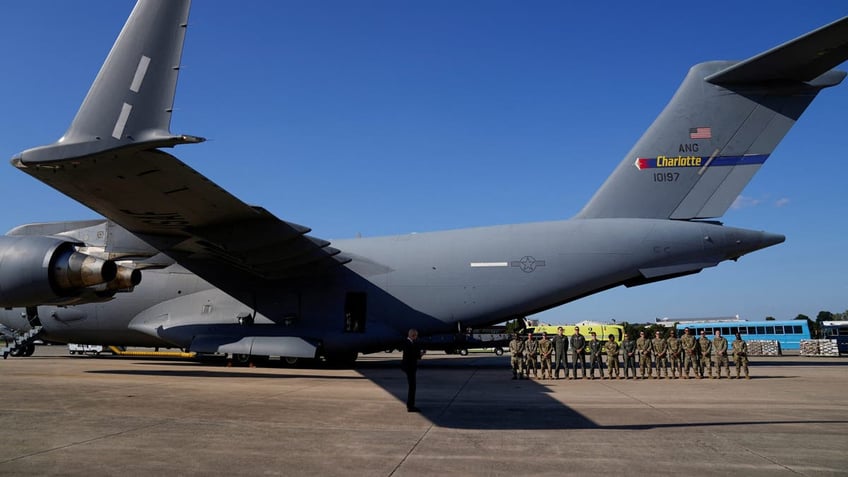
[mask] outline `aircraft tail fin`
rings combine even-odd
[[[188,15],[190,0],[139,0],[132,12],[65,135],[59,140],[60,144],[95,142],[114,147],[129,143],[161,139],[169,136],[171,114]]]
[[[621,217],[678,219],[682,220],[719,217],[723,215],[821,89],[839,84],[846,76],[845,72],[830,69],[848,59],[848,17],[846,17],[742,62],[716,61],[694,65],[670,102],[577,217],[582,218],[602,218]]]

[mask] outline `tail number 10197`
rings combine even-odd
[[[653,182],[674,182],[678,181],[680,174],[677,172],[658,172],[653,174]]]

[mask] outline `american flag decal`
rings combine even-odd
[[[711,127],[699,127],[695,128],[690,128],[689,133],[690,139],[711,139],[712,135],[711,134]]]

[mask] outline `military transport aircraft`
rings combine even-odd
[[[170,133],[170,121],[189,9],[189,0],[139,0],[66,133],[57,142],[20,152],[11,164],[101,214],[105,219],[21,225],[0,238],[0,322],[28,334],[7,350],[25,354],[34,337],[83,343],[181,347],[196,352],[352,361],[357,354],[387,350],[413,326],[426,335],[488,325],[542,311],[620,285],[635,286],[688,275],[784,241],[783,235],[729,227],[717,222],[818,93],[841,82],[847,73],[831,70],[848,58],[848,17],[743,61],[713,61],[694,65],[668,105],[583,209],[571,220],[498,226],[330,242],[310,235],[310,228],[280,219],[262,208],[246,204],[165,151],[176,146],[201,143],[202,137]]]

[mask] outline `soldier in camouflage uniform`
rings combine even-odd
[[[656,330],[654,339],[652,339],[652,349],[654,356],[656,368],[656,374],[655,379],[661,378],[665,379],[668,375],[668,346],[666,341],[662,336],[661,331]]]
[[[528,333],[526,342],[525,343],[525,372],[528,379],[530,378],[531,370],[534,377],[538,379],[538,363],[537,359],[538,355],[538,341],[535,340],[532,333]]]
[[[728,354],[728,343],[726,339],[721,336],[721,331],[717,329],[715,332],[715,337],[713,340],[713,348],[716,354],[716,366],[717,378],[721,379],[721,369],[723,363],[727,372],[727,377],[730,378],[730,372]]]
[[[543,331],[542,338],[538,343],[538,350],[540,359],[542,379],[552,379],[551,366],[551,359],[553,351],[552,342],[547,338],[547,334]]]
[[[671,372],[670,377],[677,378],[682,377],[682,346],[676,334],[676,330],[672,328],[670,331],[669,336],[666,340],[668,347],[668,356],[671,367]]]
[[[698,340],[698,346],[700,353],[700,376],[705,378],[708,376],[711,378],[715,378],[713,370],[712,354],[713,346],[705,331],[701,330],[701,336]],[[709,375],[705,373],[708,368]]]
[[[509,346],[511,357],[511,365],[513,373],[513,379],[523,378],[524,372],[523,366],[524,360],[525,343],[520,337],[518,333],[515,333],[512,340],[510,341]]]
[[[680,339],[681,345],[683,349],[684,363],[682,376],[684,380],[689,378],[690,368],[694,370],[695,376],[700,379],[699,369],[696,361],[697,355],[697,342],[693,335],[692,337],[689,327],[684,329],[684,334]]]
[[[604,379],[603,364],[602,358],[603,350],[603,345],[597,338],[595,331],[590,332],[589,348],[590,352],[590,379],[594,379],[594,372],[596,365],[601,379]]]
[[[735,335],[735,339],[732,343],[732,347],[733,357],[736,369],[736,378],[740,379],[740,368],[744,369],[745,378],[750,379],[748,368],[748,362],[747,351],[748,353],[747,343],[741,338],[741,334],[737,332]]]
[[[651,353],[652,347],[651,340],[645,337],[645,332],[641,331],[639,337],[636,341],[636,347],[638,351],[639,357],[640,379],[646,379],[646,369],[647,371],[647,378],[651,377],[652,373],[651,362]]]
[[[569,345],[569,340],[564,334],[563,327],[557,327],[557,334],[553,339],[554,357],[555,379],[559,379],[560,367],[564,370],[565,377],[567,378],[568,376],[567,353]]]
[[[570,342],[569,344],[572,351],[572,361],[573,379],[577,379],[577,367],[579,362],[582,372],[582,378],[586,378],[586,371],[585,352],[586,340],[579,332],[579,327],[575,327],[573,335],[570,338]]]
[[[624,363],[624,378],[629,379],[628,369],[631,372],[634,379],[637,377],[636,370],[636,344],[635,340],[631,339],[627,333],[625,333],[624,338],[621,344],[621,347],[623,351]]]
[[[622,379],[625,377],[621,376],[618,357],[619,353],[619,345],[615,341],[615,336],[609,333],[608,340],[604,347],[607,355],[607,366],[610,379]]]

